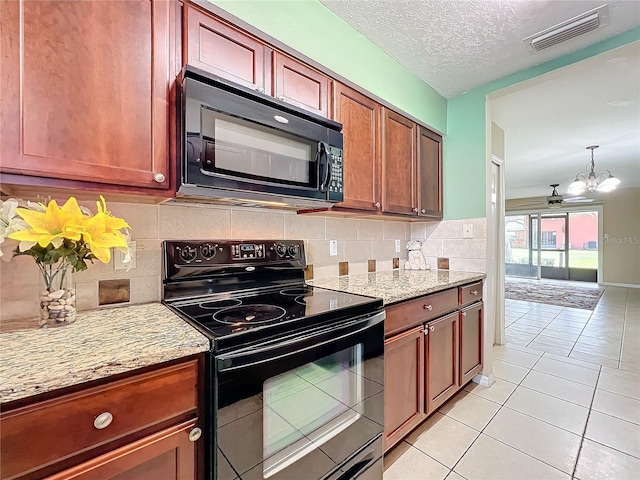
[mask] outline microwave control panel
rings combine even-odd
[[[343,150],[332,146],[330,150],[332,164],[331,169],[331,178],[328,188],[329,192],[339,193],[342,198],[343,190],[343,160],[342,156]]]

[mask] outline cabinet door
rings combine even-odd
[[[438,135],[422,127],[418,127],[418,140],[417,144],[418,150],[417,161],[418,175],[417,173],[419,206],[419,215],[433,218],[442,219],[442,138]]]
[[[380,146],[380,128],[381,108],[378,103],[344,85],[335,82],[334,96],[335,102],[335,120],[343,124],[343,142],[344,201],[338,206],[368,211],[377,211],[380,207],[381,165]]]
[[[459,372],[458,363],[458,311],[427,324],[428,334],[426,338],[426,397],[427,401],[426,410],[428,414],[434,411],[455,393],[458,389],[458,376]]]
[[[264,44],[250,36],[192,7],[186,6],[186,44],[184,48],[184,55],[188,64],[192,65],[241,85],[267,93],[271,93],[271,49]]]
[[[390,448],[399,441],[425,418],[424,403],[424,335],[422,326],[413,329],[385,340],[385,355],[384,359],[385,371],[385,385],[384,398],[385,411],[384,415],[385,431],[385,451]]]
[[[410,215],[416,215],[414,188],[415,182],[415,155],[416,125],[409,120],[385,108],[383,124],[383,172],[382,176],[383,184],[382,192],[383,200],[383,212]]]
[[[459,385],[463,386],[473,378],[473,376],[480,372],[482,368],[483,313],[483,303],[480,302],[462,310],[460,313],[460,362]]]
[[[13,1],[0,3],[1,30],[0,37],[0,54],[3,64],[0,80],[3,93],[0,97],[0,151],[3,172],[54,178],[143,187],[168,188],[169,81],[170,51],[169,47],[170,21],[174,5],[171,1],[133,0],[122,2],[84,2],[63,0],[59,1]]]
[[[196,425],[196,419],[149,436],[79,465],[49,477],[48,480],[79,479],[85,480],[108,479],[126,480],[149,479],[178,480],[192,480],[196,478],[196,444],[189,439],[189,434]]]
[[[325,117],[330,115],[329,103],[331,79],[317,71],[279,52],[274,52],[274,79],[274,96],[286,102]]]

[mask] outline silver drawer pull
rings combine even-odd
[[[94,421],[94,427],[97,429],[103,429],[107,427],[112,423],[113,419],[113,418],[112,414],[108,412],[104,412],[96,417]]]
[[[432,332],[436,329],[435,328],[434,326],[429,326],[430,331]]]
[[[476,290],[471,290],[470,293],[472,295],[477,295],[478,293],[478,291]]]
[[[425,305],[427,304],[423,305],[423,309],[430,311],[433,309],[433,308],[431,304]]]
[[[462,311],[464,312],[461,312],[463,317],[466,317],[467,316],[467,312],[466,311]]]
[[[428,335],[429,331],[428,327],[426,327],[422,330],[425,336]]]
[[[189,433],[189,440],[193,442],[197,441],[201,436],[202,435],[202,431],[199,427],[194,427]]]

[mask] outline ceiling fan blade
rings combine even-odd
[[[594,199],[583,197],[572,197],[574,198],[570,198],[563,200],[563,203],[589,203],[594,201]]]

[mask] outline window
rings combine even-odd
[[[541,247],[544,248],[553,248],[553,249],[557,248],[556,240],[557,242],[557,236],[555,231],[543,231],[541,234]]]

